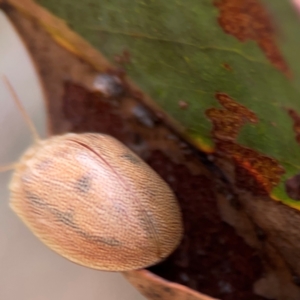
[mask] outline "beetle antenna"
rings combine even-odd
[[[32,121],[27,113],[18,96],[15,90],[5,75],[2,75],[2,78],[5,84],[13,97],[14,101],[18,108],[21,112],[31,132],[33,136],[35,141],[41,140],[40,139],[39,135]],[[11,164],[10,167],[12,166]]]
[[[0,173],[8,171],[15,169],[17,164],[15,163],[11,164],[5,166],[1,166],[0,169]]]

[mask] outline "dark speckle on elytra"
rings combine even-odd
[[[35,205],[39,206],[43,207],[41,206],[46,206],[46,204],[41,198],[30,192],[26,191],[25,192],[26,198]]]
[[[76,223],[74,219],[74,211],[68,211],[64,212],[54,207],[41,199],[37,196],[30,192],[26,191],[25,194],[27,199],[37,206],[44,208],[44,210],[50,213],[56,220],[56,222],[62,223],[74,232],[80,236],[94,243],[104,244],[110,246],[114,247],[118,247],[122,245],[120,241],[113,237],[106,237],[93,235],[83,230]],[[85,182],[85,180],[82,181]]]
[[[117,247],[122,245],[120,241],[119,241],[113,237],[105,237],[93,235],[83,230],[79,227],[78,226],[74,220],[74,216],[73,212],[63,212],[55,208],[49,207],[48,206],[49,211],[53,214],[58,221],[64,223],[62,224],[66,225],[79,235],[87,240],[92,242],[95,243],[104,244],[110,246]]]
[[[147,214],[143,211],[141,211],[141,212],[137,218],[139,219],[139,224],[143,231],[147,236],[151,238],[155,238],[155,234],[151,225],[151,222],[152,220],[150,215],[150,222],[149,219],[145,214]]]
[[[168,287],[163,287],[163,290],[164,292],[172,295],[173,293],[172,289]]]
[[[91,239],[97,241],[95,242],[99,242],[110,246],[117,247],[121,246],[122,244],[121,242],[113,237],[93,237],[92,235]]]
[[[90,176],[86,175],[85,175],[80,178],[79,178],[75,184],[75,189],[82,193],[88,193],[90,189],[91,185],[91,180]]]
[[[49,212],[55,217],[57,221],[61,222],[70,227],[77,230],[77,226],[74,224],[73,217],[73,213],[71,212],[63,212],[53,207],[39,197],[34,194],[30,192],[26,191],[25,194],[26,194],[26,198],[34,204],[34,205],[44,209],[45,211]]]
[[[74,222],[73,217],[73,213],[71,212],[63,212],[53,208],[50,209],[53,214],[57,219],[59,221],[71,228],[77,230],[78,228],[76,224]]]
[[[139,290],[143,291],[145,288],[143,284],[138,284],[137,286]]]
[[[120,157],[129,161],[132,163],[137,165],[140,164],[141,160],[137,157],[129,152],[124,152],[126,153],[123,153]]]

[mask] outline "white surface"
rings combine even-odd
[[[7,300],[114,300],[135,300],[144,299],[120,274],[97,271],[78,266],[62,258],[50,250],[39,241],[12,212],[8,207],[9,195],[8,187],[10,172],[0,173],[0,300]],[[46,128],[43,95],[35,70],[27,53],[20,39],[4,14],[0,10],[0,75],[5,74],[14,87],[26,110],[36,125],[41,136],[45,136]],[[1,79],[0,80],[0,167],[15,161],[33,141],[31,134],[15,104],[11,95]]]

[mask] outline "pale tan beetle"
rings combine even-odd
[[[38,238],[57,253],[78,264],[97,269],[112,271],[124,271],[142,268],[157,263],[167,257],[178,246],[183,234],[181,213],[175,196],[163,179],[135,154],[124,145],[112,137],[104,134],[92,133],[77,134],[69,133],[43,140],[39,138],[37,132],[8,80],[4,79],[35,138],[35,143],[28,149],[17,163],[6,169],[15,169],[9,186],[11,193],[10,206]]]

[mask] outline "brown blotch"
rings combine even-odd
[[[232,35],[242,42],[249,40],[255,41],[264,53],[268,59],[273,65],[287,76],[291,78],[291,72],[288,65],[280,51],[276,43],[276,33],[274,24],[273,24],[270,16],[263,5],[257,0],[218,0],[214,2],[215,6],[219,9],[220,13],[218,20],[220,25],[226,33]]]
[[[213,123],[212,135],[215,141],[217,154],[224,156],[232,161],[235,167],[235,180],[238,187],[249,190],[254,194],[259,195],[268,195],[274,187],[279,183],[281,175],[284,173],[284,169],[279,165],[278,161],[273,158],[269,157],[249,148],[239,145],[235,141],[242,126],[248,122],[253,123],[257,123],[258,121],[257,117],[254,113],[244,106],[237,103],[226,94],[218,93],[215,95],[219,102],[225,109],[212,108],[207,110],[206,114]]]
[[[288,112],[290,116],[293,120],[294,124],[293,127],[295,134],[296,139],[299,144],[300,142],[300,116],[295,110],[289,109]]]

